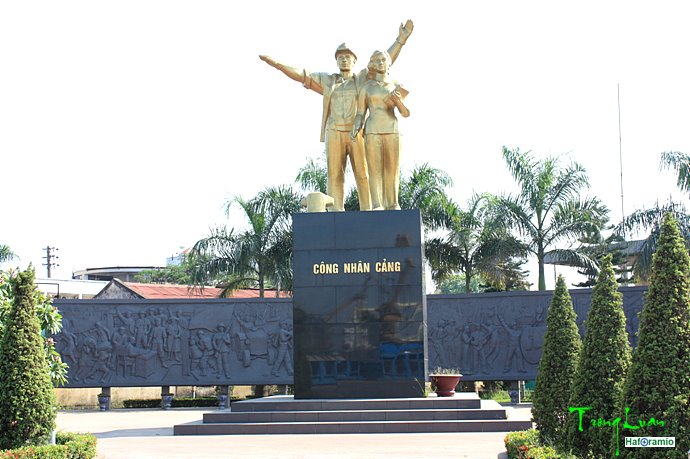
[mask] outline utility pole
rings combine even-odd
[[[60,249],[53,247],[47,246],[42,250],[46,250],[46,256],[42,257],[42,258],[46,259],[46,263],[42,265],[47,267],[47,277],[51,279],[51,268],[60,266],[54,260],[59,258],[55,253]]]

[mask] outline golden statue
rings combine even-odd
[[[359,197],[360,210],[371,210],[372,206],[369,179],[369,174],[362,135],[358,133],[352,136],[355,119],[358,113],[357,103],[359,90],[367,81],[367,68],[355,74],[353,68],[358,58],[355,54],[344,42],[334,52],[340,73],[335,74],[319,72],[315,73],[281,64],[264,55],[259,56],[261,60],[279,70],[292,79],[302,83],[304,87],[323,95],[323,110],[321,132],[321,141],[326,143],[328,177],[327,194],[334,198],[333,211],[344,211],[344,179],[346,163],[348,155],[354,174]],[[395,61],[404,45],[411,34],[414,26],[410,19],[404,25],[400,24],[398,37],[388,50],[391,63]]]
[[[398,199],[400,170],[400,138],[397,119],[394,111],[395,107],[403,117],[408,117],[410,113],[402,101],[408,92],[389,78],[388,74],[391,58],[387,52],[377,50],[371,56],[368,68],[373,77],[362,86],[359,93],[358,110],[351,137],[355,138],[360,135],[365,115],[369,112],[364,128],[365,145],[372,205],[373,209],[400,210]]]

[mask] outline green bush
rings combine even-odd
[[[576,373],[581,346],[581,341],[576,323],[576,315],[573,308],[572,300],[566,286],[563,276],[559,276],[556,287],[548,310],[547,327],[544,339],[543,351],[539,366],[533,397],[533,419],[542,439],[557,446],[561,446],[564,442],[564,436],[573,381]]]
[[[198,398],[173,398],[171,407],[175,408],[188,407],[215,407],[219,404],[217,398],[213,397],[200,397]],[[128,399],[123,401],[123,408],[159,408],[161,405],[161,399]],[[232,398],[230,401],[238,400],[238,398]]]
[[[69,454],[67,457],[71,459],[89,459],[96,456],[96,450],[97,440],[94,435],[87,433],[57,432],[56,437],[56,444],[61,445],[65,445],[68,449]]]
[[[67,364],[63,362],[60,355],[55,348],[55,341],[52,337],[61,331],[62,327],[62,317],[59,311],[52,303],[52,299],[36,289],[34,291],[34,300],[36,311],[40,326],[42,335],[50,337],[43,341],[43,346],[45,351],[52,383],[56,386],[64,385],[67,381]],[[14,300],[14,294],[11,287],[13,279],[17,276],[17,272],[13,270],[0,272],[0,336],[11,311]]]
[[[508,433],[504,439],[504,443],[507,451],[509,459],[514,459],[519,457],[519,453],[518,448],[521,446],[533,447],[539,445],[539,432],[535,429],[529,429],[531,430],[512,432]]]
[[[566,456],[559,454],[556,450],[549,446],[536,446],[530,448],[525,452],[524,457],[526,459],[564,459]]]
[[[620,413],[628,406],[632,420],[656,418],[665,421],[665,425],[642,428],[634,432],[634,436],[667,436],[676,438],[676,448],[661,449],[647,448],[620,448],[620,456],[648,459],[667,458],[686,459],[690,444],[690,324],[690,260],[676,221],[667,213],[662,225],[653,262],[651,281],[643,308],[640,314],[638,344],[633,354],[632,363],[625,382],[623,400]]]
[[[35,275],[32,267],[10,279],[10,289],[13,300],[8,314],[5,318],[4,327],[0,340],[0,449],[16,448],[25,446],[46,444],[55,426],[57,407],[50,376],[35,306]]]
[[[529,430],[513,432],[507,434],[504,441],[509,459],[579,459],[571,453],[565,453],[559,452],[551,446],[541,444],[540,436],[538,430],[534,429]]]
[[[67,432],[58,432],[56,436],[56,445],[31,446],[27,446],[12,450],[0,451],[0,459],[93,459],[96,455],[96,437],[91,434],[82,434]]]
[[[570,401],[571,407],[591,407],[585,415],[592,418],[615,419],[619,413],[618,409],[622,394],[622,388],[630,363],[631,353],[626,326],[626,318],[623,311],[623,299],[618,287],[611,256],[607,255],[603,258],[600,272],[593,290],[591,305],[586,323],[587,330]],[[589,422],[582,422],[583,431],[579,430],[580,421],[577,413],[572,413],[568,419],[567,438],[568,447],[582,457],[602,458],[609,455],[612,438],[612,429],[592,426]]]

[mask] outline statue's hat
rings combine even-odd
[[[343,44],[339,45],[335,52],[335,56],[337,60],[338,53],[339,54],[344,53],[348,53],[353,55],[356,61],[357,57],[356,54],[348,47],[346,43],[341,43]]]

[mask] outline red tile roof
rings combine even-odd
[[[139,295],[146,299],[184,298],[215,298],[219,296],[221,290],[217,288],[207,287],[202,290],[191,288],[185,285],[167,284],[153,284],[143,283],[123,282],[124,285]]]
[[[259,298],[259,289],[239,289],[234,291],[233,291],[229,298]],[[264,291],[264,298],[275,298],[276,296],[274,290],[266,289]],[[281,291],[279,295],[280,298],[289,298],[292,296],[286,292]]]
[[[123,284],[137,294],[146,299],[192,298],[218,298],[223,289],[212,287],[206,287],[202,290],[197,288],[192,288],[185,285],[169,284],[151,284],[143,283],[123,282]],[[259,298],[259,289],[238,289],[233,292],[230,298]],[[275,291],[266,289],[264,293],[266,298],[275,298]],[[280,292],[280,298],[290,297],[286,292]]]

